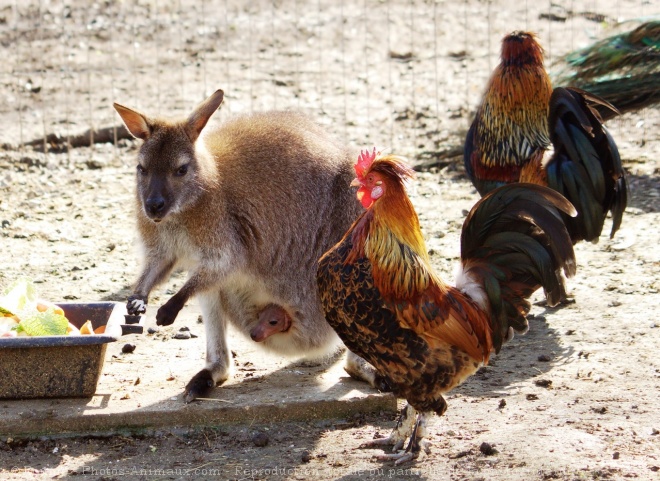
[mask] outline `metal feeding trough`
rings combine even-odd
[[[50,398],[55,397],[90,397],[95,393],[98,380],[103,366],[107,343],[116,341],[123,333],[142,333],[142,326],[131,319],[132,325],[123,319],[125,311],[123,304],[112,302],[98,302],[94,303],[58,303],[71,323],[79,328],[89,319],[95,328],[106,325],[105,334],[0,338],[0,399]]]

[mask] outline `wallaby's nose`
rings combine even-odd
[[[165,200],[161,195],[157,196],[151,197],[146,200],[145,204],[147,212],[151,217],[157,217],[164,212],[166,204]]]

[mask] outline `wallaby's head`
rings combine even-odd
[[[223,90],[218,90],[193,110],[186,120],[175,122],[150,118],[141,113],[118,104],[113,104],[130,133],[135,137],[144,141],[139,151],[137,169],[137,181],[138,195],[146,216],[156,222],[164,220],[168,215],[177,213],[194,204],[201,194],[215,182],[217,174],[214,163],[204,148],[196,147],[197,140],[212,114],[218,109],[223,99]]]

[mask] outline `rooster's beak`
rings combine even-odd
[[[350,186],[353,187],[359,187],[363,184],[361,182],[358,178],[354,178],[351,183]]]

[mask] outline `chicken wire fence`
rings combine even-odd
[[[606,35],[612,25],[623,19],[653,14],[651,1],[638,0],[521,2],[498,1],[344,0],[205,0],[190,2],[180,0],[122,1],[16,1],[0,1],[0,30],[3,59],[0,143],[7,149],[22,149],[29,145],[49,156],[68,151],[81,144],[117,143],[120,120],[111,106],[114,101],[152,115],[183,116],[218,87],[225,91],[225,101],[218,118],[235,113],[272,109],[302,109],[335,134],[356,146],[378,145],[406,155],[427,157],[445,149],[460,148],[460,131],[466,129],[488,77],[498,61],[501,36],[515,29],[536,31],[546,51],[546,64],[552,72],[553,61],[573,48],[582,47]],[[647,128],[658,123],[657,110],[647,109],[634,125],[627,125],[625,117],[617,121],[620,128]]]

